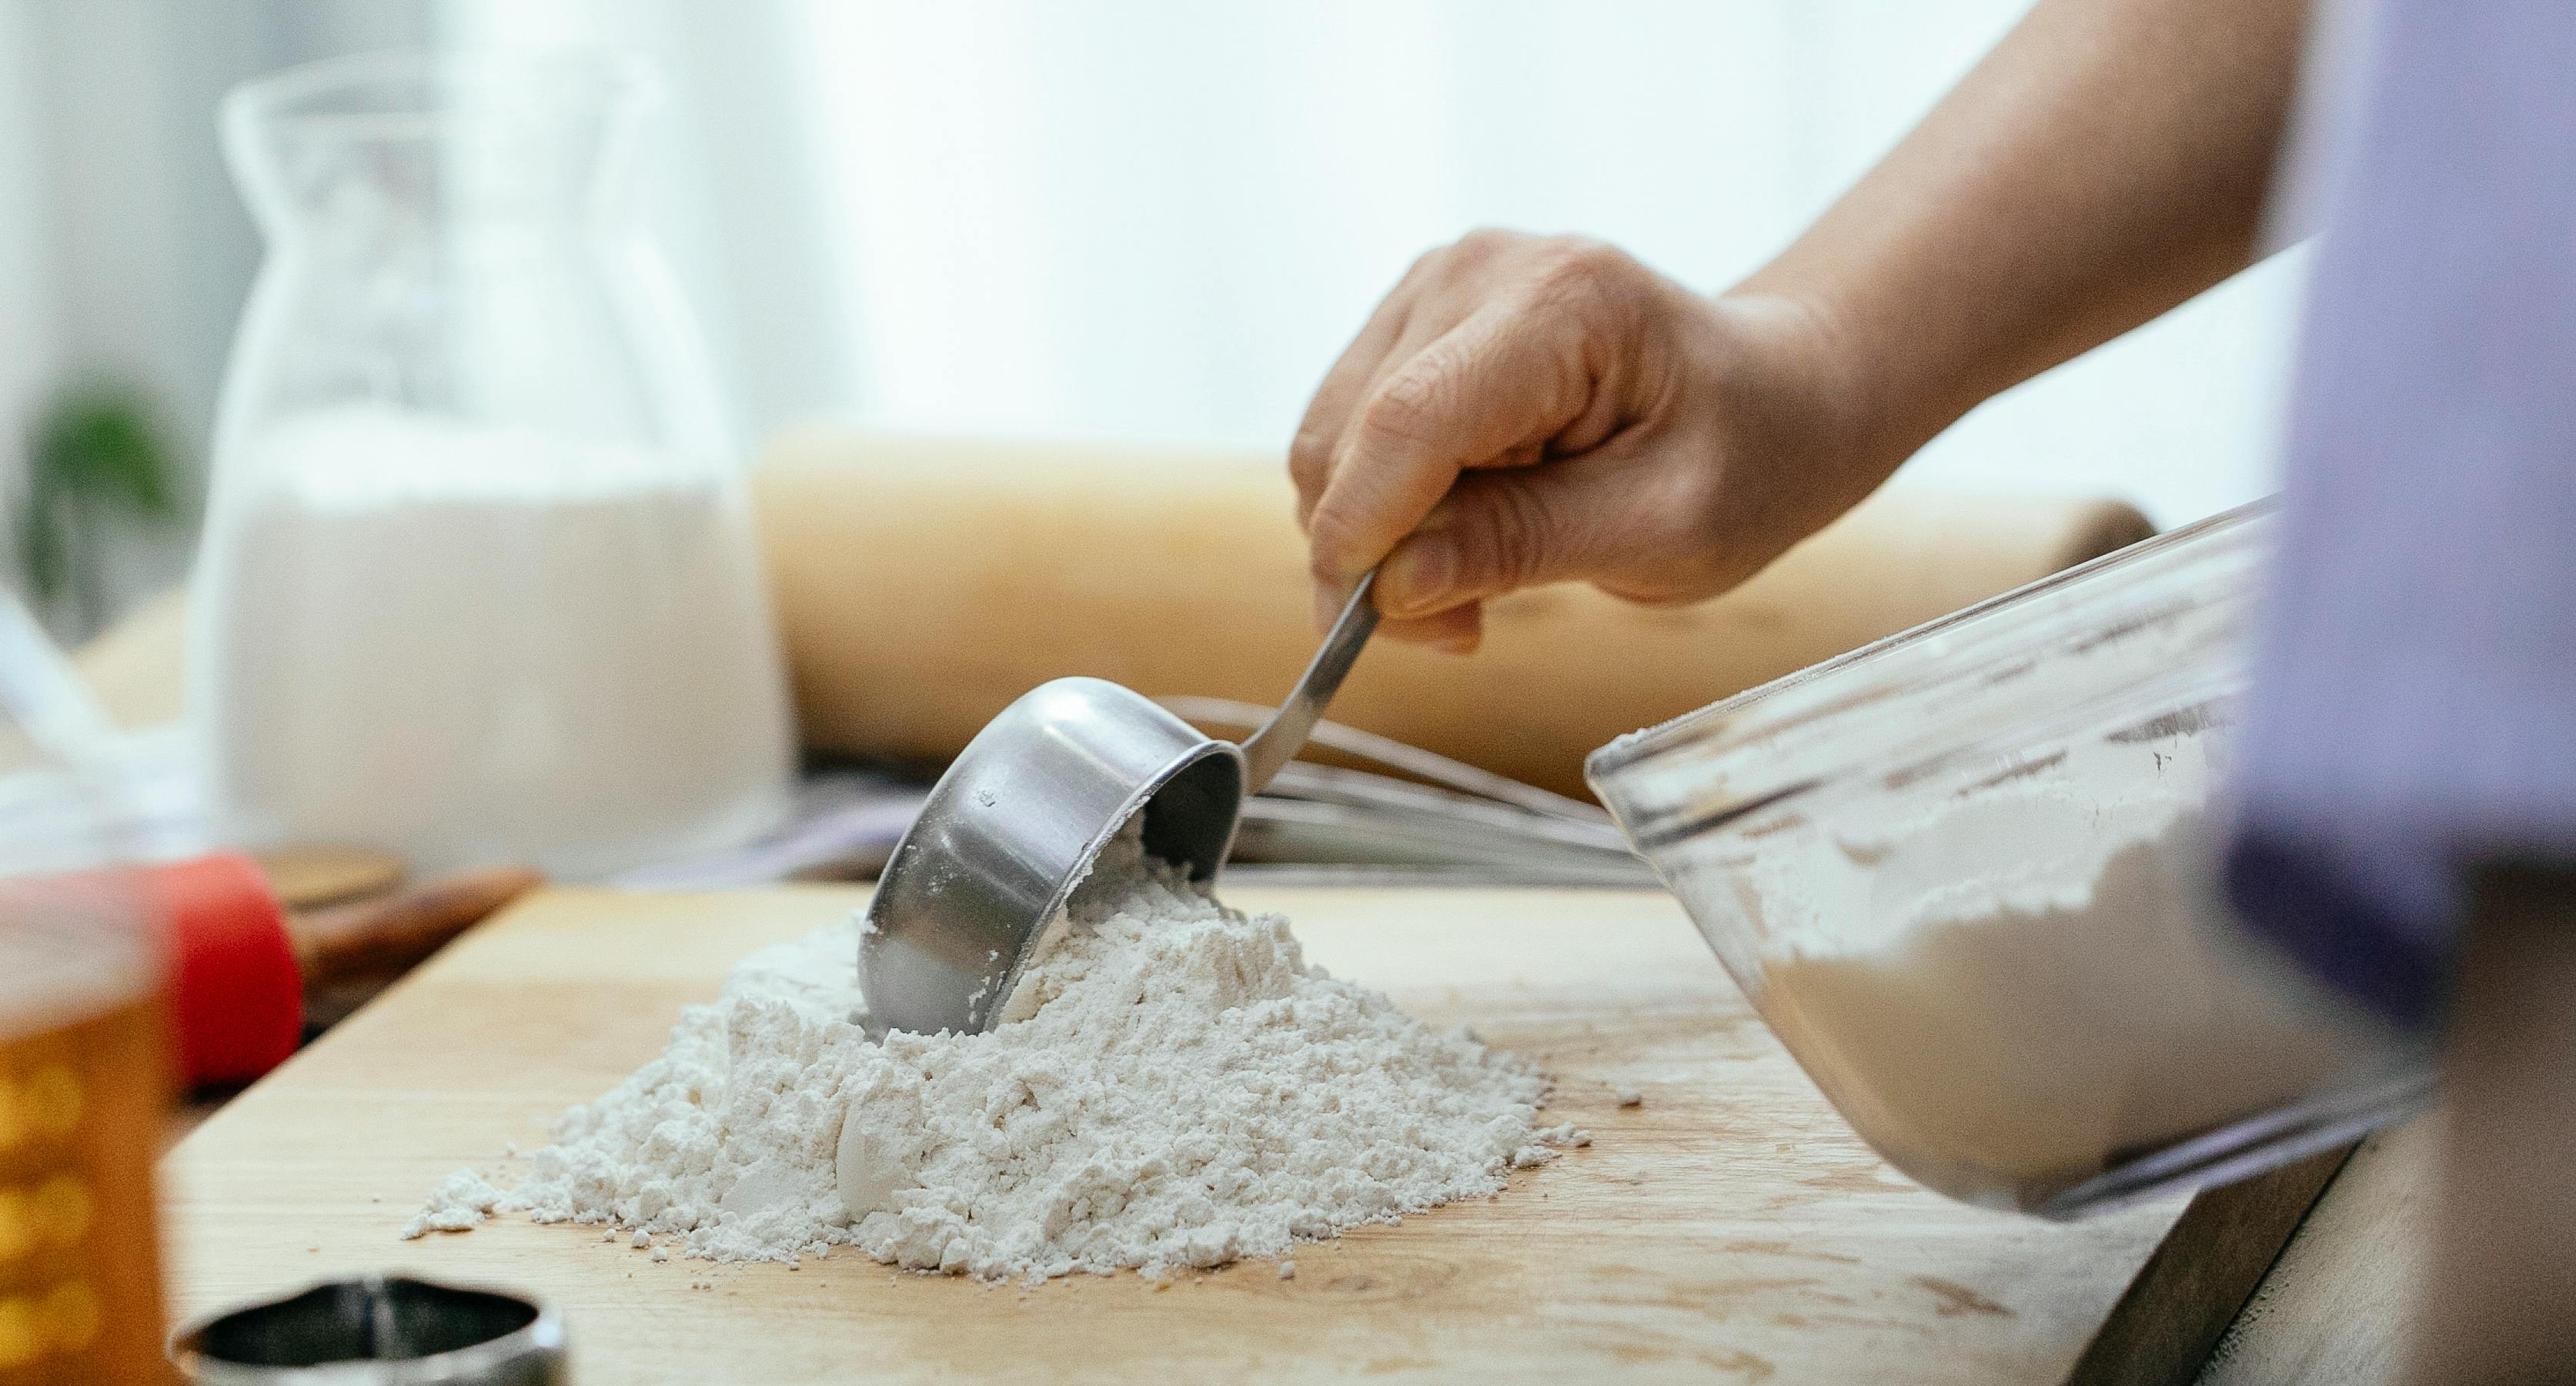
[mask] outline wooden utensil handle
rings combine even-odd
[[[505,867],[468,872],[390,895],[329,906],[293,915],[289,929],[308,990],[349,977],[400,973],[431,955],[451,939],[543,882],[542,874],[525,868]]]

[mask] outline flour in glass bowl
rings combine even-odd
[[[2037,770],[1991,778],[1922,802],[1886,795],[1833,816],[1831,829],[1777,834],[1775,855],[1751,869],[1769,945],[1754,988],[1759,1010],[1846,1116],[1897,1166],[1931,1186],[1992,1206],[2033,1208],[2131,1159],[2317,1093],[2372,1055],[2373,1034],[2231,928],[2214,894],[2209,789],[2218,777],[2218,745],[2194,726],[2149,739],[2077,741],[2036,762]]]
[[[1589,1137],[1569,1125],[1539,1124],[1548,1080],[1527,1062],[1407,1017],[1384,996],[1308,965],[1285,917],[1231,911],[1143,853],[1133,829],[1110,847],[1070,908],[1071,928],[1031,967],[1010,1019],[985,1034],[868,1038],[856,979],[854,930],[839,926],[752,956],[713,1004],[686,1009],[666,1051],[600,1100],[567,1113],[521,1183],[497,1202],[543,1221],[603,1224],[716,1260],[791,1260],[846,1245],[894,1265],[995,1279],[1139,1270],[1152,1274],[1288,1253],[1294,1244],[1500,1190],[1508,1169],[1540,1163]],[[473,1222],[478,1198],[447,1199],[420,1228]],[[444,1192],[480,1195],[454,1177]]]

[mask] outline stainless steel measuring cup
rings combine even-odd
[[[1260,790],[1300,748],[1376,626],[1372,573],[1361,580],[1302,677],[1271,719],[1240,745],[1208,737],[1140,693],[1095,677],[1055,679],[1020,697],[979,732],[934,787],[917,819],[892,852],[870,904],[860,942],[860,984],[875,1030],[980,1032],[998,1019],[1042,935],[1111,837],[1141,811],[1145,850],[1203,882],[1214,878],[1227,856],[1245,797]]]

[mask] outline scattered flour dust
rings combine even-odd
[[[1505,1170],[1539,1163],[1588,1138],[1570,1125],[1539,1126],[1548,1080],[1529,1063],[1403,1015],[1385,996],[1307,965],[1284,917],[1230,911],[1143,854],[1131,827],[1076,896],[1062,937],[1030,968],[1009,1020],[981,1036],[866,1036],[852,926],[832,928],[747,958],[714,1004],[685,1009],[665,1052],[598,1101],[569,1111],[516,1189],[498,1196],[470,1172],[451,1176],[405,1234],[471,1225],[492,1207],[648,1234],[700,1258],[787,1261],[846,1244],[895,1266],[996,1279],[1138,1269],[1150,1275],[1288,1253],[1294,1244],[1501,1189]]]
[[[404,1239],[418,1238],[432,1231],[463,1231],[483,1222],[504,1197],[500,1192],[472,1170],[459,1170],[442,1180],[421,1210],[406,1223],[401,1234]]]

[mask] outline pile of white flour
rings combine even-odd
[[[837,927],[751,957],[714,1004],[686,1009],[665,1053],[597,1102],[569,1111],[521,1184],[497,1202],[545,1221],[601,1223],[714,1260],[791,1259],[847,1244],[897,1266],[998,1278],[1211,1266],[1500,1189],[1506,1169],[1544,1161],[1584,1133],[1537,1124],[1548,1083],[1532,1066],[1461,1033],[1442,1034],[1400,1012],[1382,995],[1307,965],[1284,917],[1229,911],[1143,856],[1132,835],[1113,846],[1074,903],[1070,930],[1031,968],[1010,1020],[983,1035],[868,1039],[856,979],[854,930]],[[479,1181],[453,1176],[416,1224],[422,1230],[478,1221]]]

